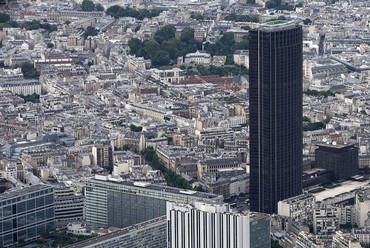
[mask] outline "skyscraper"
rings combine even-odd
[[[302,186],[302,40],[302,28],[293,21],[273,21],[262,25],[258,29],[250,31],[250,99],[249,103],[250,113],[250,191],[251,211],[270,213],[277,213],[277,201],[301,194]]]

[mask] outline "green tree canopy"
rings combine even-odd
[[[166,51],[160,50],[156,52],[152,59],[152,64],[155,66],[161,66],[168,65],[170,61],[170,59],[169,55]]]
[[[104,7],[99,3],[98,2],[95,6],[95,10],[98,11],[104,11]]]
[[[312,23],[311,19],[307,18],[303,20],[304,25],[308,25],[312,24]]]
[[[106,10],[106,14],[111,16],[117,19],[117,18],[124,17],[131,17],[136,18],[140,20],[142,20],[145,18],[150,18],[158,16],[163,10],[161,9],[150,9],[152,10],[144,9],[138,9],[140,10],[129,8],[124,8],[118,5],[115,5],[110,7]]]
[[[160,44],[155,40],[148,40],[144,42],[144,50],[147,55],[151,58],[153,58],[156,53],[156,52],[160,50]]]
[[[181,33],[180,39],[181,41],[186,43],[189,44],[194,38],[194,29],[189,27],[187,27],[183,29]]]
[[[157,31],[154,35],[154,39],[160,44],[162,44],[163,41],[173,39],[171,38],[175,38],[175,32],[176,30],[174,26],[172,25],[166,25]]]
[[[29,79],[38,79],[39,77],[39,75],[35,68],[33,64],[29,62],[22,63],[21,70],[23,74],[24,78]]]
[[[89,26],[86,29],[85,33],[84,31],[84,37],[85,39],[90,36],[94,36],[98,35],[98,31],[99,32],[95,27]]]
[[[4,13],[0,13],[0,23],[5,23],[10,21],[10,16],[9,15]]]
[[[82,2],[81,9],[84,11],[88,11],[90,12],[95,10],[95,5],[93,1],[89,0],[83,0]]]

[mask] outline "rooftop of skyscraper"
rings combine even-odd
[[[265,23],[261,24],[261,25],[259,28],[259,30],[267,32],[271,32],[287,30],[291,29],[295,27],[299,26],[297,22],[293,20],[272,20],[274,21],[269,21]]]

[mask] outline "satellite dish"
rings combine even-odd
[[[327,139],[325,138],[324,137],[322,141],[324,142],[327,142]]]
[[[333,140],[332,145],[336,146],[338,144],[336,143],[338,142],[334,141]]]

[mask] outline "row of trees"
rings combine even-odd
[[[235,50],[248,49],[249,45],[248,37],[247,35],[243,37],[243,38],[240,42],[236,43],[234,38],[234,34],[230,32],[228,32],[223,34],[223,35],[215,44],[211,44],[207,42],[205,45],[205,50],[213,56],[216,55],[232,56],[235,51]]]
[[[114,5],[114,6],[109,7],[106,12],[107,15],[111,15],[113,17],[117,19],[121,17],[132,17],[137,19],[142,20],[145,18],[150,18],[158,16],[164,10],[160,9],[149,9],[151,10],[145,9],[137,9],[129,8],[124,8],[118,5]]]
[[[26,96],[21,94],[17,95],[25,100],[25,102],[39,103],[40,101],[40,95],[39,95],[35,93],[31,94],[33,95],[28,95]]]
[[[81,3],[81,8],[83,11],[87,11],[91,12],[94,11],[104,11],[104,8],[100,3],[94,4],[94,2],[90,0],[83,0],[82,5]]]
[[[0,27],[1,31],[3,28],[11,28],[9,27],[15,28],[19,27],[20,28],[24,28],[27,30],[33,30],[44,29],[49,33],[55,31],[57,31],[57,27],[56,25],[52,25],[45,21],[43,22],[41,22],[37,20],[27,21],[23,23],[19,23],[15,21],[10,21],[10,20],[6,22],[0,22]]]
[[[321,91],[306,89],[308,90],[304,91],[304,94],[311,96],[321,96],[327,98],[329,96],[335,96],[335,94],[329,90],[327,91]]]
[[[242,65],[238,65],[234,64],[236,65],[222,66],[218,67],[212,65],[208,67],[206,67],[202,65],[198,65],[196,69],[200,76],[201,75],[218,75],[222,77],[226,76],[242,74],[240,75],[248,75],[249,73],[248,69],[244,66]]]
[[[191,187],[187,181],[184,178],[172,171],[163,166],[159,161],[159,159],[153,147],[147,147],[142,153],[145,159],[152,168],[157,170],[161,170],[166,180],[168,185],[171,186],[186,189],[191,189]]]
[[[300,3],[296,5],[289,4],[280,0],[270,0],[266,2],[265,7],[269,9],[286,10],[292,11],[293,10],[297,7],[301,7],[303,6],[302,3]]]
[[[231,21],[242,22],[254,22],[258,23],[259,21],[259,16],[257,15],[239,15],[235,13],[229,13],[225,18],[225,20]]]
[[[190,28],[185,28],[182,32],[179,40],[175,38],[175,27],[172,25],[166,25],[155,33],[153,39],[142,41],[136,38],[131,39],[128,43],[130,49],[130,53],[135,55],[139,57],[143,57],[146,59],[151,59],[153,66],[160,66],[167,65],[171,63],[176,60],[179,56],[183,56],[188,53],[194,52],[201,49],[201,43],[197,42],[194,38],[194,29]]]
[[[142,41],[136,38],[131,39],[128,43],[130,49],[130,53],[139,57],[143,57],[146,59],[151,59],[153,66],[161,66],[171,64],[179,57],[202,49],[202,43],[198,42],[194,39],[194,29],[188,27],[183,29],[179,40],[175,38],[175,34],[176,28],[172,25],[166,25],[155,33],[153,39]],[[248,49],[249,45],[248,37],[246,36],[238,43],[235,42],[233,33],[225,33],[220,40],[218,40],[215,44],[205,43],[204,49],[213,56],[216,55],[227,56],[227,60],[226,64],[233,64],[232,56],[236,49]]]

